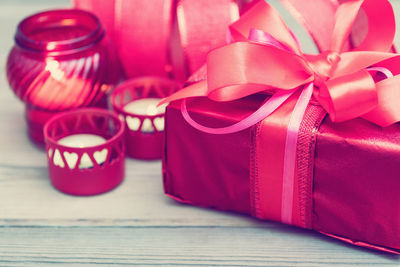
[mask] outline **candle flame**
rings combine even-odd
[[[63,80],[63,79],[65,75],[63,71],[59,68],[59,62],[53,59],[47,59],[46,61],[46,65],[45,70],[50,72],[51,77],[56,80],[59,81]]]

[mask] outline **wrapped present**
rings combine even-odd
[[[260,0],[229,28],[234,42],[209,53],[205,71],[194,77],[196,81],[163,101],[170,102],[166,114],[166,144],[163,162],[164,187],[166,194],[179,201],[195,205],[249,214],[260,219],[280,222],[314,230],[353,244],[400,254],[400,195],[397,191],[400,185],[400,125],[395,123],[400,120],[400,60],[397,54],[390,52],[395,32],[393,9],[387,0],[353,0],[345,2],[337,9],[330,46],[317,55],[303,54],[294,36],[275,10],[265,2]],[[360,9],[365,13],[369,26],[367,34],[359,46],[350,49],[345,44]]]

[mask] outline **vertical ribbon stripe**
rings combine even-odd
[[[295,106],[288,125],[286,139],[285,150],[283,164],[282,194],[281,219],[282,223],[292,224],[293,203],[294,189],[294,182],[296,178],[295,174],[296,164],[296,151],[297,147],[298,135],[300,127],[305,111],[310,100],[313,92],[313,83],[310,83],[302,92]]]

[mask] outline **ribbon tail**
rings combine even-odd
[[[294,187],[295,174],[296,170],[296,165],[297,145],[299,129],[305,113],[307,107],[312,95],[314,86],[311,82],[302,92],[295,106],[288,125],[285,147],[283,173],[282,196],[281,219],[282,222],[288,224],[292,224],[293,205]]]
[[[200,81],[184,88],[169,96],[161,100],[158,105],[159,106],[163,104],[178,100],[184,99],[185,98],[194,97],[207,96],[207,81]]]
[[[219,128],[211,128],[203,125],[193,120],[188,112],[186,103],[186,99],[183,100],[181,106],[181,111],[184,119],[193,127],[198,130],[211,134],[228,134],[238,132],[254,125],[261,121],[270,115],[284,103],[290,96],[294,94],[296,90],[289,91],[283,91],[276,93],[269,99],[256,111],[246,118],[230,126]]]
[[[381,66],[386,67],[391,70],[393,67],[398,68],[399,60],[399,55],[397,54],[385,52],[365,51],[354,51],[352,52],[345,52],[340,55],[340,60],[336,68],[333,73],[331,78],[347,75],[351,74],[359,70],[367,68],[371,66]],[[382,65],[381,63],[387,64]],[[389,61],[392,63],[387,63]]]

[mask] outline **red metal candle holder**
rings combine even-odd
[[[148,76],[137,78],[128,80],[117,86],[111,97],[111,101],[113,108],[125,122],[125,135],[126,139],[127,155],[134,158],[148,160],[161,159],[164,139],[164,121],[165,113],[153,115],[143,115],[130,112],[124,109],[126,105],[136,100],[150,98],[163,98],[180,89],[181,83],[160,77]],[[152,130],[146,133],[143,129],[145,125]],[[135,122],[136,127],[132,127],[129,122]]]
[[[85,108],[67,112],[56,115],[47,122],[44,128],[44,132],[48,162],[49,174],[50,179],[55,188],[65,193],[76,195],[92,195],[102,193],[110,190],[120,184],[123,179],[125,170],[125,154],[124,137],[125,125],[114,112],[96,108]],[[77,134],[89,134],[105,139],[104,143],[98,145],[85,147],[73,147],[60,144],[60,139]]]
[[[8,81],[15,94],[26,103],[26,115],[29,136],[33,142],[44,145],[43,126],[48,119],[58,112],[89,106],[106,107],[107,101],[107,94],[119,78],[119,73],[117,62],[109,43],[104,37],[105,33],[99,19],[93,14],[83,10],[67,9],[61,9],[38,13],[26,18],[18,25],[15,37],[15,45],[10,52],[6,68]]]

